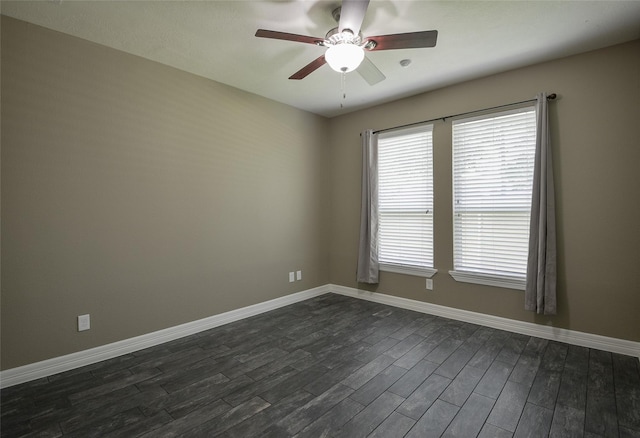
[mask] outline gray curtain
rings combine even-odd
[[[537,132],[530,226],[529,249],[525,293],[525,309],[541,314],[550,315],[556,314],[556,280],[557,274],[555,206],[554,184],[551,152],[547,95],[540,92],[537,96]]]
[[[379,270],[378,257],[378,185],[377,135],[370,130],[361,133],[362,149],[362,185],[360,234],[357,273],[357,282],[362,283],[368,283],[373,284],[378,283]]]

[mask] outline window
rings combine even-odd
[[[530,107],[453,121],[453,205],[454,227],[454,270],[450,272],[455,280],[524,290],[527,263],[529,228],[536,134],[536,122],[535,107]]]
[[[433,260],[433,166],[432,125],[421,126],[396,130],[378,134],[378,255],[381,270],[430,277],[436,273]]]

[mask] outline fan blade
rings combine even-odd
[[[256,37],[276,39],[305,43],[317,45],[322,45],[324,41],[323,39],[319,38],[302,35],[288,33],[268,30],[260,29],[255,34]]]
[[[387,78],[385,76],[366,55],[362,62],[356,71],[360,74],[362,78],[372,86]]]
[[[376,45],[368,50],[380,50],[405,49],[408,48],[418,48],[435,47],[438,33],[435,29],[430,31],[426,31],[376,36],[366,38],[365,44],[365,48],[367,48],[367,41],[373,41]]]
[[[299,80],[304,78],[317,69],[322,66],[326,63],[325,56],[323,55],[308,64],[297,72],[288,78],[290,79]]]
[[[357,36],[359,32],[370,0],[343,0],[341,8],[339,26],[339,31],[341,32],[345,29],[351,30]]]

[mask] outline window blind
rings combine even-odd
[[[453,197],[454,231],[454,271],[524,280],[526,273],[532,184],[535,153],[536,127],[535,107],[528,107],[519,109],[453,121]]]
[[[395,267],[422,270],[433,268],[433,180],[432,125],[421,126],[381,133],[378,139],[378,165],[379,261],[382,270],[391,270]]]

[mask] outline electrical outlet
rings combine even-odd
[[[295,272],[289,272],[289,282],[294,282],[295,280]]]
[[[433,279],[428,278],[427,280],[426,278],[426,289],[431,290],[433,290]]]
[[[301,279],[302,281],[302,271],[300,270],[299,269],[296,273],[296,280],[300,281]]]
[[[84,315],[80,315],[77,317],[78,331],[85,331],[90,329],[90,314],[86,314]]]

